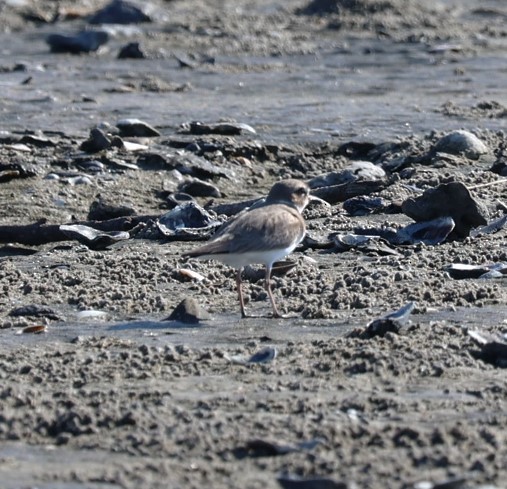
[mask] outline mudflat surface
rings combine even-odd
[[[505,361],[487,361],[468,331],[504,334],[507,314],[505,278],[453,280],[444,270],[451,264],[489,265],[506,263],[505,229],[492,233],[431,245],[376,246],[344,250],[300,247],[290,256],[298,265],[286,275],[273,278],[275,298],[288,319],[272,319],[261,275],[250,271],[244,282],[249,310],[266,318],[239,320],[234,271],[219,263],[184,261],[180,254],[196,244],[182,239],[149,239],[150,233],[95,251],[71,239],[34,246],[2,240],[0,259],[0,482],[1,488],[276,487],[327,487],[367,488],[506,487],[507,450]],[[136,215],[159,216],[168,210],[167,195],[197,174],[180,175],[172,163],[193,155],[212,163],[215,174],[197,175],[220,189],[212,205],[247,200],[265,195],[276,179],[311,178],[348,167],[355,159],[370,160],[387,171],[385,187],[374,195],[395,206],[425,190],[453,181],[462,182],[493,220],[505,214],[506,186],[492,167],[505,164],[507,9],[503,1],[441,1],[373,0],[302,2],[244,1],[227,2],[155,1],[144,5],[152,23],[90,26],[87,18],[105,5],[101,2],[26,2],[3,3],[0,9],[0,90],[0,152],[4,166],[0,175],[0,226],[27,225],[42,220],[49,225],[85,221],[96,197],[131,208]],[[316,240],[373,229],[397,229],[413,221],[401,212],[351,216],[339,202],[329,206],[313,205],[304,210],[309,235]],[[160,137],[124,138],[143,147],[114,146],[92,155],[80,147],[97,124],[113,138],[118,120],[139,118],[158,130]],[[47,35],[76,33],[84,28],[107,31],[110,40],[95,53],[77,55],[50,53]],[[475,134],[488,149],[478,158],[431,152],[442,136],[459,128]],[[363,333],[369,322],[410,302],[417,304],[404,330],[369,339]],[[245,123],[256,130],[235,136],[188,134],[181,125],[196,120],[211,123],[222,121]],[[181,299],[194,297],[212,316],[197,326],[164,321]],[[267,347],[277,348],[276,360],[263,364],[242,364],[237,361]],[[138,41],[145,59],[117,59],[121,46]],[[50,308],[43,317],[9,315],[16,308],[33,305]],[[22,333],[24,327],[47,325],[45,334]],[[181,268],[199,273],[202,279],[192,279]],[[211,197],[196,197],[201,205],[210,204]]]

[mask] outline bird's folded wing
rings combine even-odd
[[[286,249],[296,245],[303,239],[305,231],[304,221],[296,210],[284,205],[273,205],[254,209],[229,221],[209,242],[185,254],[185,256],[196,256],[219,254],[257,252],[261,250]]]

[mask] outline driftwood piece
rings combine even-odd
[[[260,198],[244,201],[238,202],[217,204],[205,207],[206,210],[212,211],[219,215],[225,215],[229,217],[237,214],[246,208],[250,207],[260,200],[262,199]]]
[[[40,222],[26,225],[0,225],[0,243],[15,243],[35,246],[53,242],[64,241],[69,239],[60,229],[60,225],[56,224],[47,224]],[[157,219],[159,215],[143,215],[139,216],[129,216],[116,218],[104,221],[90,221],[78,222],[72,223],[89,226],[102,231],[128,231],[132,229],[140,223]]]
[[[330,204],[335,204],[339,202],[343,202],[353,197],[364,195],[379,191],[385,188],[387,184],[383,181],[380,180],[376,181],[359,181],[349,182],[342,184],[317,188],[312,190],[311,194],[322,199]],[[210,210],[215,212],[220,215],[232,216],[253,205],[261,199],[259,198],[245,201],[212,205],[207,207],[206,210]]]

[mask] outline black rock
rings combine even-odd
[[[114,0],[89,18],[89,24],[128,24],[137,23],[150,22],[153,20],[136,6],[123,0]]]
[[[116,125],[120,132],[120,136],[125,137],[155,137],[160,136],[160,133],[154,128],[147,123],[141,120],[137,119],[124,119],[119,121]]]
[[[178,190],[194,197],[213,197],[220,198],[221,196],[220,190],[214,185],[203,181],[198,179],[193,179],[183,183],[179,186]]]
[[[89,220],[99,221],[103,221],[120,217],[131,216],[136,214],[135,209],[130,206],[117,204],[113,202],[108,202],[99,194],[90,206],[88,217]]]
[[[51,52],[60,53],[73,53],[71,54],[87,53],[97,51],[99,47],[108,42],[109,38],[108,34],[106,32],[98,31],[83,31],[75,35],[71,35],[53,34],[49,35],[46,41],[50,47]]]
[[[41,318],[46,318],[54,320],[58,320],[62,319],[54,310],[49,307],[30,304],[32,305],[29,305],[18,307],[10,311],[8,315],[11,317],[23,317],[25,316]]]
[[[97,128],[93,128],[90,132],[89,138],[80,145],[80,149],[88,153],[95,153],[107,149],[111,147],[111,142],[106,135],[101,129]]]
[[[145,53],[141,50],[138,42],[133,42],[126,45],[121,48],[118,54],[118,59],[142,59],[146,58]]]
[[[166,320],[171,321],[177,321],[182,322],[188,324],[198,324],[200,321],[210,319],[209,313],[200,306],[195,299],[191,298],[186,298],[177,306]]]

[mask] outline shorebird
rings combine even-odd
[[[183,254],[184,257],[193,257],[203,259],[215,259],[237,269],[236,282],[242,318],[251,317],[246,314],[241,284],[241,275],[243,267],[252,264],[265,264],[265,287],[273,309],[273,317],[283,317],[279,312],[275,302],[271,288],[271,272],[274,263],[291,253],[302,240],[305,234],[305,225],[302,212],[310,200],[322,200],[316,197],[310,196],[310,190],[307,184],[301,181],[293,179],[287,179],[274,184],[265,200],[240,213],[225,223],[206,244]]]

